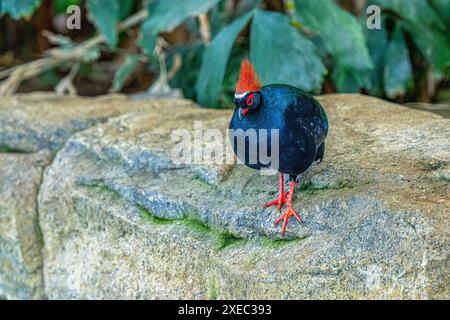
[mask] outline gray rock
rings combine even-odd
[[[151,102],[132,103],[123,95],[114,95],[95,98],[87,98],[60,96],[42,92],[43,93],[21,94],[12,96],[2,97],[0,103],[0,147],[27,152],[35,152],[42,149],[58,150],[73,133],[86,129],[97,123],[105,122],[108,118],[117,116],[131,110],[150,108],[159,103],[158,99]],[[185,104],[191,104],[185,100],[176,100],[172,103]]]
[[[60,97],[45,93],[34,93],[1,98],[0,103],[0,298],[15,299],[41,299],[46,297],[42,272],[42,254],[43,238],[39,227],[37,210],[37,194],[41,184],[43,170],[51,161],[55,153],[73,133],[87,128],[95,124],[104,122],[109,118],[134,110],[151,109],[160,103],[156,100],[139,103],[129,101],[123,96],[112,96],[93,99],[87,98]],[[191,104],[191,102],[177,99],[174,104]]]
[[[313,167],[302,178],[302,185],[297,194],[295,205],[304,221],[303,227],[294,220],[289,222],[285,241],[279,241],[280,226],[272,225],[279,214],[276,209],[262,209],[261,204],[276,197],[277,176],[264,176],[241,165],[221,164],[178,164],[170,155],[176,142],[170,137],[174,130],[184,128],[192,134],[195,121],[203,121],[203,128],[218,128],[224,133],[231,110],[207,110],[172,101],[128,113],[71,136],[45,173],[38,200],[40,223],[44,237],[44,274],[46,294],[53,299],[78,298],[140,298],[144,299],[173,298],[229,298],[242,299],[347,298],[362,299],[385,298],[449,298],[449,183],[445,176],[450,164],[449,121],[437,115],[412,110],[376,99],[357,95],[331,95],[319,97],[329,116],[331,128],[324,162]],[[205,141],[202,146],[208,146],[213,142]],[[193,149],[200,150],[200,143]]]
[[[44,167],[48,164],[50,156],[49,152],[42,151],[35,154],[12,154],[0,153],[0,295],[10,299],[41,299],[45,297],[42,274],[42,262],[41,251],[43,244],[39,224],[37,210],[37,195],[41,182],[41,178]]]

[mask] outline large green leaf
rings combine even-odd
[[[368,73],[364,73],[360,72],[349,66],[336,65],[333,70],[332,75],[332,80],[335,85],[338,92],[357,92],[363,87],[367,88],[371,86],[370,76],[371,74],[369,69]]]
[[[319,57],[313,43],[298,32],[298,30],[290,24],[289,18],[281,13],[257,10],[252,23],[250,43],[250,57],[261,79],[264,84],[281,83],[293,85],[307,91],[318,91],[321,87],[326,70]]]
[[[438,15],[440,15],[447,28],[447,30],[450,30],[450,0],[430,0],[431,4],[434,8]]]
[[[367,40],[367,44],[371,58],[373,62],[374,66],[373,70],[370,73],[370,86],[367,88],[369,93],[378,96],[383,96],[384,90],[383,83],[383,79],[385,54],[388,44],[388,38],[386,28],[383,20],[380,29],[372,29],[364,28],[364,32]],[[366,20],[364,17],[360,23],[366,24]]]
[[[0,0],[0,16],[7,13],[11,15],[14,19],[18,19],[26,15],[33,13],[38,6],[41,2],[41,0]]]
[[[130,16],[134,9],[136,5],[135,0],[119,0],[119,19],[122,20]]]
[[[376,4],[384,8],[395,12],[403,18],[411,23],[420,24],[418,25],[438,26],[442,28],[443,24],[440,18],[437,14],[429,4],[427,0],[372,0],[372,3]]]
[[[449,76],[450,66],[450,41],[448,35],[426,26],[422,26],[404,21],[406,22],[402,22],[404,29],[408,31],[417,47],[430,64],[431,64],[437,69],[445,72]]]
[[[325,48],[332,56],[335,62],[335,66],[333,72],[333,78],[338,91],[356,91],[361,87],[367,84],[367,75],[373,67],[361,26],[354,16],[340,8],[334,1],[326,0],[295,0],[296,7],[295,14],[301,23],[322,38]]]
[[[389,98],[393,98],[404,95],[409,84],[412,79],[412,69],[407,45],[402,31],[400,25],[397,25],[393,34],[385,55],[384,82],[384,87],[386,94]]]
[[[207,11],[218,3],[220,0],[158,0],[151,3],[148,9],[149,11],[149,16],[142,25],[139,43],[144,53],[151,55],[154,49],[156,38],[159,33],[172,30],[183,22],[189,17],[198,15]]]
[[[202,65],[199,73],[196,85],[197,100],[200,104],[210,106],[216,106],[217,100],[226,69],[229,56],[234,43],[238,35],[247,24],[252,16],[253,12],[250,12],[234,21],[219,33],[218,33],[204,53]]]
[[[440,17],[426,0],[409,0],[406,6],[404,0],[372,0],[372,2],[392,11],[400,16],[403,29],[407,30],[410,36],[426,60],[438,70],[444,71],[448,74],[450,66],[450,38],[448,35],[448,30],[441,16],[448,16],[449,12],[444,10],[450,8],[448,0],[430,1],[439,11],[443,10]]]
[[[114,46],[117,44],[117,30],[116,28],[119,21],[119,13],[120,11],[119,0],[87,0],[87,7],[92,21],[99,30],[105,37],[109,45]]]

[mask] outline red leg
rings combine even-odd
[[[279,193],[278,198],[271,202],[266,203],[264,206],[264,208],[276,205],[278,206],[278,210],[281,211],[282,206],[286,203],[287,199],[286,197],[287,193],[284,193],[284,174],[282,173],[280,173],[279,182]]]
[[[282,228],[281,239],[283,239],[288,220],[292,216],[293,216],[298,220],[301,225],[303,223],[297,213],[293,210],[292,205],[293,198],[295,185],[296,185],[296,182],[292,181],[291,183],[290,181],[290,189],[288,193],[287,201],[287,208],[285,213],[278,218],[275,222],[276,226],[281,220],[283,220],[283,224]]]

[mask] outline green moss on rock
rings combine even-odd
[[[245,240],[244,239],[236,236],[229,232],[225,231],[226,232],[219,232],[217,235],[217,250],[221,250],[227,247],[241,242]]]
[[[16,148],[5,145],[0,145],[0,153],[19,153],[26,154],[30,153],[29,151]]]
[[[140,206],[138,206],[138,209],[143,219],[147,222],[152,224],[157,225],[169,224],[173,222],[172,220],[159,217],[156,216],[146,209]]]

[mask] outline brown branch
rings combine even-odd
[[[200,34],[202,39],[206,46],[208,46],[211,40],[211,36],[210,25],[207,14],[205,13],[198,16],[200,29]]]
[[[0,72],[0,79],[7,77],[7,79],[0,83],[0,96],[13,94],[17,89],[22,81],[31,78],[44,72],[59,66],[68,61],[79,61],[88,50],[97,45],[102,43],[106,40],[103,35],[98,34],[73,48],[69,53],[63,51],[59,49],[54,49],[49,51],[50,56],[20,65]],[[117,27],[118,32],[131,28],[144,20],[147,16],[147,11],[143,9],[122,22]]]
[[[77,90],[73,83],[73,81],[80,67],[80,63],[76,62],[72,67],[68,75],[61,79],[59,83],[55,86],[55,91],[57,95],[63,95],[67,93],[71,96],[76,96],[77,94]]]

